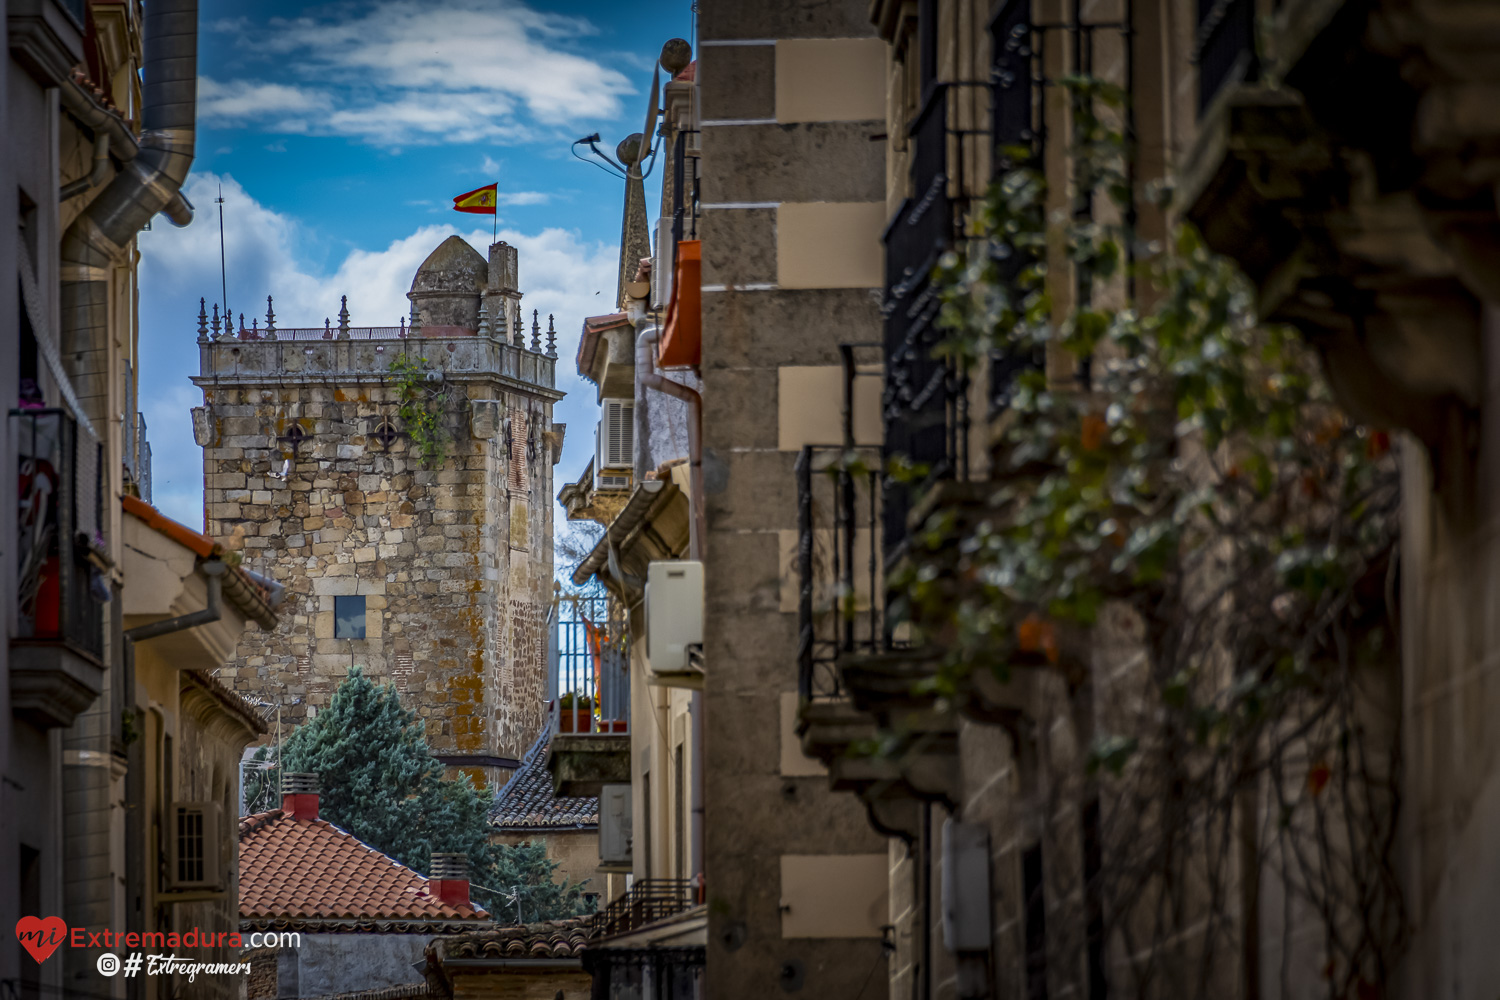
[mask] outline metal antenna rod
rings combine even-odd
[[[225,248],[224,231],[222,185],[220,183],[218,197],[214,200],[219,207],[219,222],[221,249],[221,292],[223,297],[225,316],[229,315],[227,300],[227,277],[225,265]]]

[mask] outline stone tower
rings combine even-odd
[[[561,452],[564,425],[553,425],[555,341],[534,319],[528,344],[520,308],[517,251],[503,242],[491,247],[488,261],[455,235],[434,250],[411,281],[411,325],[351,328],[347,304],[321,328],[279,328],[270,299],[264,325],[199,320],[201,406],[193,414],[196,439],[203,448],[207,532],[243,554],[245,567],[285,585],[290,606],[274,633],[249,628],[221,675],[237,692],[279,708],[283,732],[320,711],[353,665],[397,687],[405,703],[425,720],[428,741],[445,762],[499,786],[531,744],[543,723],[545,624],[552,591],[552,468]]]

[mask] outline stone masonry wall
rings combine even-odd
[[[437,753],[521,758],[542,725],[544,628],[551,577],[551,402],[487,381],[449,382],[446,456],[430,469],[404,433],[386,447],[378,433],[383,423],[400,432],[394,387],[360,377],[340,385],[325,376],[314,384],[224,388],[202,378],[208,414],[204,459],[207,533],[242,551],[246,566],[287,586],[287,606],[274,633],[247,627],[235,658],[219,675],[238,692],[280,706],[283,732],[318,713],[355,663],[376,681],[394,683],[406,704],[425,720],[429,742]],[[334,606],[339,595],[366,595],[366,639],[335,639]],[[471,419],[471,400],[494,400],[488,418]]]

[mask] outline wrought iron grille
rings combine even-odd
[[[1198,13],[1194,55],[1199,71],[1199,113],[1203,113],[1223,88],[1235,81],[1253,79],[1255,70],[1254,39],[1255,0],[1198,0]]]
[[[881,476],[879,455],[875,449],[809,445],[803,448],[796,463],[798,497],[799,691],[803,701],[837,697],[843,694],[838,667],[839,657],[856,652],[874,652],[886,646],[881,560],[879,556]]]
[[[58,642],[98,659],[103,654],[103,614],[95,592],[109,593],[101,578],[97,589],[91,586],[93,576],[101,575],[88,558],[102,526],[102,447],[64,409],[13,410],[10,414],[11,447],[19,468],[18,543],[17,638],[27,641]]]
[[[950,201],[948,101],[949,86],[934,85],[909,131],[912,196],[903,203],[885,230],[886,284],[883,303],[886,381],[882,401],[886,461],[896,458],[927,467],[935,478],[960,474],[965,459],[959,451],[967,433],[966,379],[934,350],[943,338],[934,323],[940,305],[929,279],[940,255],[952,245],[957,235],[954,204]],[[888,556],[900,548],[909,504],[908,489],[894,485],[887,490],[884,541]]]
[[[707,950],[701,946],[683,947],[613,948],[590,948],[583,951],[581,957],[583,967],[592,977],[591,997],[602,1000],[700,1000],[706,994],[703,980]]]
[[[698,239],[697,226],[700,212],[699,201],[699,130],[684,130],[678,132],[675,141],[673,157],[673,217],[672,232],[674,244],[682,241]]]
[[[554,733],[626,733],[630,711],[628,670],[629,642],[623,611],[597,579],[584,587],[561,590],[551,613],[549,699]]]
[[[629,932],[684,911],[694,905],[694,883],[692,879],[653,878],[633,881],[632,887],[591,918],[592,936],[601,937]]]
[[[940,304],[928,281],[940,254],[963,240],[967,187],[961,173],[972,149],[973,133],[956,126],[963,118],[953,103],[969,83],[934,84],[910,129],[912,194],[888,225],[884,237],[886,252],[885,323],[886,383],[883,401],[886,461],[903,460],[926,472],[915,484],[887,482],[883,502],[883,545],[887,563],[899,559],[904,549],[912,500],[934,481],[968,477],[971,378],[937,351],[945,336],[934,325]],[[1084,21],[1082,0],[1072,0],[1066,19],[1048,24],[1032,18],[1033,0],[1001,0],[990,22],[992,57],[989,76],[988,142],[993,173],[1026,164],[1045,173],[1049,154],[1047,94],[1064,73],[1095,75],[1097,64],[1110,67],[1128,93],[1133,69],[1128,0],[1120,0],[1117,19]],[[994,354],[987,360],[988,405],[992,415],[1007,407],[1017,374],[1044,363],[1040,351],[1018,356]],[[1000,264],[1002,279],[1013,278],[1032,262],[1012,247]],[[1123,123],[1128,143],[1133,139],[1133,120],[1127,97]],[[1088,218],[1094,206],[1085,198],[1075,205],[1075,214]],[[1118,48],[1104,51],[1099,42],[1107,37]],[[1127,226],[1133,225],[1134,209],[1127,208]]]

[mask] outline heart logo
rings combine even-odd
[[[17,938],[39,964],[45,961],[67,939],[68,927],[61,917],[40,918],[32,916],[24,916],[17,922],[16,929]]]

